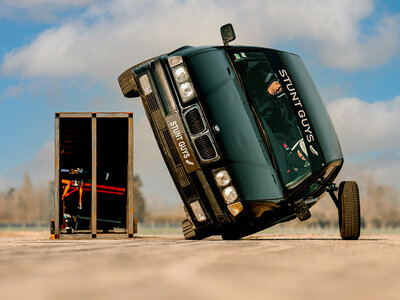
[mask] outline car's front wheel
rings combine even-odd
[[[201,239],[196,231],[195,227],[189,219],[186,219],[181,222],[181,226],[185,239],[190,240],[197,240]]]

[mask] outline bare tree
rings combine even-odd
[[[145,199],[141,191],[142,183],[140,178],[139,175],[135,175],[134,178],[134,217],[138,219],[138,222],[143,222],[145,218],[146,214],[146,208]]]

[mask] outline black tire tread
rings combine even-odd
[[[132,68],[129,68],[129,69],[122,73],[118,78],[118,82],[120,86],[122,92],[125,97],[130,98],[138,96],[138,91],[136,83],[134,79]]]
[[[226,230],[224,230],[221,234],[221,238],[224,240],[237,240],[241,239],[242,235],[240,231],[235,228],[234,229]]]
[[[133,73],[133,69],[137,68],[155,59],[157,57],[152,58],[144,61],[138,64],[133,66],[122,73],[118,78],[118,82],[122,91],[123,95],[128,98],[139,97],[139,92]]]
[[[352,181],[345,181],[340,183],[339,188],[339,203],[340,201],[339,218],[340,234],[343,240],[355,240],[359,238],[360,234],[360,203],[359,192],[358,187],[356,182]]]
[[[191,221],[187,219],[186,219],[181,222],[181,226],[185,239],[190,240],[198,240],[199,238],[196,233],[196,231]]]

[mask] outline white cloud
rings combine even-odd
[[[400,96],[396,96],[392,101],[369,103],[356,98],[343,98],[328,103],[328,110],[342,146],[345,155],[370,153],[376,151],[399,151],[400,147],[400,131],[397,129],[400,128]]]
[[[400,188],[400,133],[398,129],[400,126],[400,95],[390,101],[382,102],[369,103],[356,98],[343,98],[332,101],[327,104],[328,110],[339,139],[344,155],[344,167],[337,181],[344,180],[355,180],[359,183],[361,191],[367,190],[366,186],[372,179],[375,184],[393,186],[391,187]]]
[[[19,19],[24,21],[31,20],[42,22],[53,22],[57,21],[57,12],[62,11],[69,8],[74,8],[87,6],[89,3],[100,2],[95,0],[56,0],[58,1],[50,0],[0,0],[0,18],[12,18]]]
[[[356,98],[342,98],[332,101],[327,104],[327,108],[338,136],[344,155],[344,167],[337,181],[344,180],[355,180],[359,182],[361,190],[365,190],[368,183],[371,179],[377,184],[390,186],[400,188],[400,131],[397,129],[400,128],[400,95],[389,101],[369,103]]]
[[[387,62],[393,57],[399,53],[400,45],[400,15],[383,18],[379,21],[371,35],[363,37],[358,33],[354,33],[342,40],[335,40],[335,43],[325,42],[319,50],[319,53],[323,63],[328,66],[349,71],[353,71],[359,69],[371,69]]]
[[[18,9],[19,8],[33,9],[45,6],[50,6],[63,8],[73,6],[81,6],[95,1],[87,0],[56,0],[58,1],[50,0],[1,0],[0,4],[10,7]]]
[[[227,22],[232,22],[235,26],[239,43],[269,46],[282,42],[294,41],[302,44],[318,55],[321,61],[328,66],[349,70],[373,67],[385,63],[398,53],[400,46],[400,15],[394,15],[380,18],[376,17],[373,29],[370,34],[363,33],[360,21],[373,15],[374,9],[372,0],[348,1],[344,0],[326,1],[313,0],[305,1],[252,1],[251,5],[241,1],[175,0],[129,1],[112,1],[90,4],[82,14],[74,18],[69,17],[58,25],[43,32],[30,44],[10,52],[5,56],[1,69],[3,74],[32,78],[38,76],[62,78],[82,75],[111,82],[126,68],[144,59],[170,51],[184,44],[200,45],[205,44],[221,44],[218,27]]]

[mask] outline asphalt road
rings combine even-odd
[[[211,238],[201,241],[186,241],[179,235],[138,235],[132,240],[49,240],[47,233],[11,233],[0,232],[0,299],[192,299],[379,299],[400,299],[400,234],[362,235],[358,241],[341,241],[337,234],[291,234],[255,235],[239,241],[223,241],[218,238]]]

